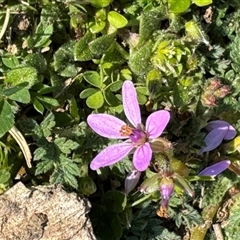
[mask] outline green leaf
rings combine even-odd
[[[89,24],[89,28],[91,32],[95,34],[95,33],[99,33],[100,32],[105,28],[106,24],[106,23],[107,22],[103,21],[98,22],[93,20],[94,21],[90,21]]]
[[[25,65],[28,66],[34,67],[39,73],[44,73],[46,72],[48,68],[47,66],[47,62],[46,60],[41,54],[37,53],[31,53],[33,54],[29,54],[25,57],[24,61],[25,59]]]
[[[3,94],[10,99],[16,101],[23,103],[29,103],[30,101],[30,94],[26,86],[17,85],[19,86],[17,86],[7,89],[4,90]]]
[[[110,190],[104,195],[103,200],[105,205],[108,206],[108,210],[112,211],[114,213],[118,213],[122,212],[125,208],[127,203],[127,199],[125,194],[119,191],[115,190]]]
[[[0,137],[2,136],[14,126],[14,115],[12,111],[11,106],[6,100],[1,100],[0,103],[0,119],[2,119],[0,126]]]
[[[101,88],[102,84],[102,81],[100,75],[99,76],[98,72],[94,71],[86,71],[83,76],[86,81],[90,84],[96,87]]]
[[[210,4],[212,4],[212,0],[193,0],[193,4],[194,2],[197,6],[201,7],[206,6]]]
[[[80,176],[80,169],[78,165],[72,162],[71,161],[70,159],[66,158],[65,158],[63,162],[62,160],[62,156],[61,159],[61,163],[62,167],[64,170],[65,173],[66,171],[70,174],[74,176]]]
[[[240,194],[238,193],[232,197],[230,203],[231,203],[229,209],[230,207],[228,214],[228,219],[226,219],[225,232],[227,239],[238,239],[240,232],[240,227],[239,229],[240,223],[240,203],[239,198],[240,200]]]
[[[143,12],[140,19],[139,34],[139,39],[138,46],[143,44],[151,39],[153,35],[153,32],[159,29],[159,25],[164,16],[162,12],[162,9],[156,8],[156,9],[149,11]]]
[[[79,145],[78,143],[70,139],[66,141],[66,138],[62,138],[64,137],[55,139],[54,143],[56,144],[61,151],[62,153],[69,154],[72,152],[70,151],[76,149]]]
[[[45,160],[40,162],[36,165],[36,169],[35,174],[37,175],[42,174],[47,172],[53,168],[53,160],[47,159],[49,160]]]
[[[116,33],[111,33],[113,34],[105,35],[104,35],[94,40],[89,44],[89,48],[92,53],[99,56],[105,53],[111,46],[114,42],[114,40]]]
[[[109,6],[112,1],[113,0],[90,0],[90,4],[94,7],[97,8],[101,8]]]
[[[129,61],[129,67],[131,68],[132,72],[136,74],[137,76],[141,78],[145,78],[151,67],[151,64],[150,59],[152,55],[152,51],[151,50],[153,46],[153,43],[150,41],[145,44],[137,51],[136,51],[132,54],[131,55]]]
[[[5,81],[10,84],[14,86],[18,85],[22,83],[28,83],[27,89],[28,88],[29,88],[40,81],[39,80],[37,72],[35,68],[31,67],[23,67],[21,68],[13,69],[7,73],[6,79]]]
[[[118,29],[121,28],[125,27],[127,25],[128,21],[125,17],[118,13],[114,11],[110,11],[108,14],[107,18],[110,24],[116,28]]]
[[[80,93],[79,97],[82,99],[84,99],[90,96],[91,95],[92,95],[100,90],[96,89],[97,88],[88,88],[84,90]]]
[[[104,93],[104,98],[109,105],[112,106],[118,106],[120,103],[116,96],[111,92],[107,90],[105,90]]]
[[[72,187],[76,189],[78,188],[78,182],[75,176],[74,176],[67,171],[65,173],[64,171],[63,179],[64,177],[64,181]]]
[[[168,0],[169,6],[169,11],[175,13],[182,13],[186,11],[189,7],[191,2],[189,1],[191,0]]]
[[[73,42],[67,42],[58,49],[55,53],[53,59],[54,57],[54,60],[53,65],[56,72],[59,72],[60,75],[66,77],[72,77],[78,74],[79,69],[75,66],[74,61],[74,55],[72,50],[74,47],[75,43]]]
[[[42,103],[35,98],[32,100],[33,106],[35,109],[37,111],[41,114],[45,113],[44,112],[44,107]]]
[[[2,58],[2,61],[5,66],[11,69],[16,68],[19,64],[19,62],[16,56],[13,55],[13,56],[7,58],[5,57]]]
[[[103,106],[104,102],[104,99],[101,91],[99,91],[95,93],[87,98],[86,103],[88,107],[93,109],[97,109]]]
[[[90,51],[89,47],[89,43],[95,39],[95,35],[90,32],[88,32],[77,42],[76,43],[74,47],[74,59],[78,61],[88,61],[93,59],[94,58],[94,54]]]
[[[53,33],[53,24],[51,24],[45,28],[44,27],[42,24],[42,22],[41,21],[36,30],[35,46],[34,44],[35,49],[36,48],[46,47],[46,46],[50,45],[51,41],[50,38]]]
[[[69,100],[69,107],[70,105],[69,112],[70,114],[73,118],[74,119],[77,121],[79,121],[80,118],[79,113],[78,105],[76,100],[74,96],[72,96]]]
[[[116,81],[108,85],[106,89],[110,88],[108,89],[113,92],[119,91],[122,87],[123,82],[121,80],[117,80],[119,81]]]
[[[37,148],[34,152],[34,161],[37,161],[42,159],[46,153],[46,149],[42,147]]]
[[[42,121],[40,125],[45,137],[46,137],[50,136],[52,128],[54,127],[56,123],[55,122],[54,116],[51,112],[47,117],[45,117],[43,121]]]
[[[54,98],[45,96],[36,96],[37,99],[45,106],[49,109],[52,107],[57,107],[59,106],[59,102]]]
[[[10,180],[11,176],[11,174],[5,169],[0,169],[0,184],[4,184],[8,182]]]

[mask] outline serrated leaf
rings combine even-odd
[[[74,47],[74,59],[77,61],[88,61],[93,59],[94,57],[94,55],[91,50],[90,52],[89,45],[89,43],[95,39],[95,35],[90,32],[88,32],[77,42],[76,43]]]
[[[0,103],[0,119],[2,119],[0,126],[0,137],[2,136],[14,126],[14,115],[12,111],[11,106],[6,100],[1,100]]]
[[[73,150],[76,149],[79,145],[78,143],[70,139],[66,141],[66,138],[59,138],[55,139],[54,143],[58,146],[61,151],[66,154],[70,154],[72,149]]]
[[[86,81],[90,84],[96,87],[101,88],[102,84],[102,80],[99,74],[97,73],[99,72],[93,71],[86,71],[83,76]]]
[[[42,147],[37,148],[34,152],[34,161],[41,160],[46,153],[46,149]]]
[[[45,137],[47,137],[51,134],[51,130],[55,125],[56,124],[55,121],[54,116],[52,113],[50,114],[46,117],[45,118],[40,125]]]
[[[71,175],[70,173],[66,171],[63,176],[64,181],[72,187],[76,189],[77,189],[78,185],[78,182],[75,176]]]
[[[175,13],[182,13],[186,11],[189,7],[191,2],[189,1],[191,0],[168,0],[169,6],[169,11]]]
[[[30,101],[30,94],[26,86],[21,86],[20,85],[7,89],[4,90],[3,93],[5,96],[12,100],[23,103],[29,103]]]
[[[124,16],[114,11],[110,11],[107,16],[107,18],[110,24],[113,26],[118,29],[121,28],[125,27],[127,25],[128,21]]]
[[[78,165],[72,162],[71,161],[71,160],[66,158],[66,160],[62,161],[61,160],[62,167],[64,170],[65,173],[66,171],[70,174],[76,176],[80,176],[80,169]]]
[[[101,91],[99,91],[95,93],[87,98],[86,103],[88,107],[93,109],[97,109],[103,106],[104,102],[104,99]]]
[[[47,172],[53,168],[53,160],[48,160],[50,159],[39,162],[36,166],[36,169],[35,174],[37,175],[42,174]]]
[[[116,33],[111,33],[113,34],[105,35],[104,35],[94,40],[89,43],[89,48],[91,52],[95,55],[99,56],[105,53],[111,46],[114,42],[114,40]]]
[[[36,69],[32,67],[24,67],[20,68],[14,69],[8,72],[6,76],[6,82],[14,86],[18,85],[22,83],[28,83],[27,88],[29,88],[40,81],[38,77],[38,75]]]
[[[84,99],[90,96],[99,91],[98,89],[92,88],[88,88],[84,90],[80,93],[79,97],[82,99]]]

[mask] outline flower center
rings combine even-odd
[[[134,129],[128,126],[129,125],[124,125],[123,127],[122,125],[120,132],[121,136],[129,136],[129,138],[133,143],[137,145],[141,145],[145,143],[147,141],[147,137],[145,133],[142,130],[138,129]]]

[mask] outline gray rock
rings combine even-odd
[[[86,199],[82,199],[74,193],[68,193],[60,186],[39,186],[27,188],[20,181],[0,197],[0,239],[39,240],[37,239],[46,240],[96,240],[90,221],[87,215],[90,209],[90,204]]]

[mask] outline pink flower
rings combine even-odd
[[[92,170],[96,170],[100,168],[114,164],[122,159],[130,153],[134,152],[133,159],[133,164],[136,170],[141,171],[146,170],[150,163],[152,156],[152,151],[150,144],[154,139],[160,136],[168,123],[170,119],[170,115],[168,111],[160,110],[153,113],[146,119],[146,128],[142,125],[139,105],[137,99],[137,94],[133,84],[131,81],[128,80],[123,83],[122,90],[122,96],[124,112],[127,118],[133,127],[130,126],[121,120],[113,116],[106,114],[92,114],[88,116],[87,121],[90,127],[98,134],[104,137],[114,139],[126,139],[126,141],[109,146],[99,153],[91,162],[90,167]]]

